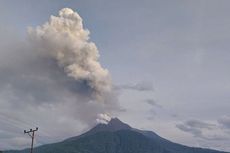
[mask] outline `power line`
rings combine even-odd
[[[32,124],[21,119],[17,117],[13,116],[10,115],[6,113],[0,112],[0,124],[2,123],[5,125],[1,127],[0,126],[0,131],[2,130],[6,133],[13,135],[14,132],[14,136],[21,136],[21,135],[18,130],[18,129],[21,130],[26,129],[32,126],[35,126],[36,128],[36,125]],[[56,134],[51,131],[50,131],[48,132],[47,130],[41,127],[39,127],[39,134],[36,134],[36,140],[39,145],[47,144],[47,143],[51,142],[55,142],[57,140],[54,135]],[[50,132],[51,132],[51,134],[49,133]],[[1,137],[0,140],[1,142]],[[45,141],[44,139],[45,137]]]
[[[28,122],[25,122],[25,121],[18,118],[12,117],[14,116],[9,116],[9,115],[5,113],[1,113],[0,111],[0,118],[2,118],[2,120],[0,120],[0,122],[4,122],[12,127],[12,126],[16,129],[20,128],[21,129],[27,128],[31,126],[33,126],[35,125]],[[53,134],[52,135],[47,131],[45,129],[41,129],[41,127],[39,127],[39,131],[41,131],[38,133],[43,133],[41,134],[47,137],[52,138],[54,137],[52,136],[56,134]],[[1,127],[0,129],[1,131]]]
[[[34,136],[35,131],[38,131],[38,127],[37,126],[35,130],[31,129],[28,131],[24,130],[24,134],[28,133],[27,134],[32,138],[32,140],[30,152],[31,153],[33,152],[33,148],[34,138],[35,134]],[[31,132],[32,134],[33,135],[30,134]]]

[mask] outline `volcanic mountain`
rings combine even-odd
[[[225,152],[215,150],[205,149],[201,148],[189,147],[172,142],[161,137],[155,133],[151,131],[144,131],[132,128],[129,125],[122,122],[117,118],[113,118],[108,124],[99,124],[87,132],[81,135],[67,139],[61,142],[40,146],[34,149],[34,153],[223,153]],[[4,153],[29,153],[29,149],[23,149],[25,150],[4,151]]]

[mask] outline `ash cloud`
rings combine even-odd
[[[34,46],[40,53],[41,55],[52,59],[56,61],[60,69],[63,69],[67,76],[74,79],[84,87],[88,88],[91,93],[92,98],[94,98],[98,101],[105,102],[104,96],[111,91],[111,81],[110,76],[108,70],[104,69],[100,64],[98,60],[99,56],[98,50],[95,44],[89,41],[89,31],[83,28],[82,19],[79,14],[68,8],[63,8],[65,9],[60,10],[58,16],[51,16],[48,22],[42,25],[35,28],[30,28],[28,29],[30,39]]]
[[[97,117],[96,122],[102,124],[108,124],[111,119],[111,118],[108,114],[104,113],[105,114],[98,114]]]
[[[21,132],[25,129],[38,126],[41,134],[41,139],[47,137],[47,132],[51,140],[41,143],[49,143],[55,140],[59,140],[73,135],[73,133],[77,135],[82,130],[94,124],[98,114],[106,112],[111,114],[115,114],[121,110],[117,102],[117,93],[111,88],[112,83],[109,71],[103,68],[98,61],[99,57],[99,52],[95,44],[89,40],[89,31],[84,29],[81,17],[75,12],[70,9],[66,8],[60,11],[58,16],[51,16],[48,22],[35,28],[29,28],[28,33],[28,39],[16,38],[15,34],[1,33],[1,40],[5,41],[0,43],[0,107],[0,119],[1,129],[5,134],[6,131],[17,134],[13,137],[16,140],[20,139]],[[5,149],[26,147],[19,143],[8,146],[4,145]],[[11,142],[12,136],[7,134],[4,138],[0,138],[0,141]],[[17,121],[20,121],[20,124],[13,119],[9,118],[9,116],[17,117]],[[16,127],[11,129],[7,127]],[[55,129],[48,127],[53,127],[54,125]]]

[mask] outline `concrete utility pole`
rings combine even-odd
[[[35,134],[34,136],[35,131],[38,131],[38,127],[37,126],[35,130],[31,129],[28,131],[24,130],[24,134],[28,133],[27,134],[32,138],[32,140],[30,152],[31,153],[33,152],[33,148],[34,138]],[[30,134],[31,132],[32,134],[33,135]]]

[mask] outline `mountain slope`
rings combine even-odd
[[[117,118],[113,118],[108,124],[99,124],[87,132],[79,136],[77,136],[70,138],[64,141],[70,141],[80,139],[78,138],[82,137],[94,134],[99,132],[106,131],[114,132],[120,130],[130,130],[132,129],[129,125],[122,122]]]
[[[64,141],[58,143],[41,146],[34,149],[34,153],[224,153],[224,152],[206,149],[189,147],[174,143],[163,138],[162,138],[155,133],[150,131],[143,131],[136,129],[131,128],[130,126],[120,121],[120,120],[116,118],[111,120],[108,124],[99,124],[93,128],[89,131],[79,136],[70,138]],[[24,150],[16,151],[6,151],[3,153],[29,153],[28,149]]]

